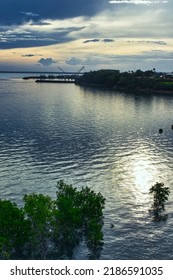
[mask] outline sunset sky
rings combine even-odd
[[[59,67],[66,71],[77,71],[84,65],[86,71],[101,69],[118,69],[122,71],[140,69],[145,70],[154,68],[158,71],[162,71],[173,72],[173,21],[172,17],[173,7],[173,0],[82,0],[0,0],[1,5],[0,12],[0,71],[6,70],[21,71],[59,71]]]

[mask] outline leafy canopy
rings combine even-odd
[[[99,192],[98,194],[86,187],[79,190],[71,185],[66,184],[62,179],[57,184],[56,199],[53,199],[47,195],[32,193],[24,196],[23,200],[24,204],[23,208],[19,208],[16,204],[8,200],[0,200],[0,259],[51,259],[72,258],[74,250],[82,241],[84,241],[92,255],[100,249],[103,243],[102,223],[103,217],[103,211],[105,203],[104,197]]]
[[[163,217],[162,213],[165,209],[165,203],[168,199],[170,192],[169,188],[164,186],[164,183],[158,183],[158,182],[150,188],[150,194],[153,194],[153,211],[152,211],[154,215],[154,220],[158,221],[163,220],[165,220],[167,217],[167,215],[164,215]]]

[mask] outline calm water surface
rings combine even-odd
[[[70,183],[79,188],[87,185],[96,192],[100,191],[106,197],[106,207],[104,213],[104,246],[100,258],[105,259],[173,259],[173,145],[173,131],[171,127],[173,123],[173,96],[147,96],[132,95],[90,88],[86,89],[70,84],[38,84],[33,81],[24,81],[16,75],[0,74],[0,191],[1,199],[10,199],[22,206],[22,198],[25,193],[40,192],[55,197],[56,183],[59,179],[64,179],[66,183]],[[149,188],[157,182],[164,182],[166,186],[170,187],[171,192],[166,208],[169,217],[166,223],[153,223],[148,211],[151,205],[151,198],[149,194]],[[85,248],[81,248],[75,252],[75,259],[88,259],[88,253]],[[163,128],[163,134],[158,133],[159,128]],[[114,223],[114,228],[109,227]]]

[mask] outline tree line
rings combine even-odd
[[[173,78],[161,74],[156,72],[155,69],[144,71],[141,70],[121,72],[118,70],[108,70],[102,69],[104,70],[93,71],[87,72],[82,75],[76,79],[76,84],[83,85],[96,86],[108,88],[114,88],[118,90],[123,90],[130,91],[139,90],[137,91],[143,90],[147,91],[151,90],[156,91],[173,91]]]

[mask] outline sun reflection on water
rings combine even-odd
[[[150,160],[140,159],[135,161],[132,168],[133,168],[133,173],[135,181],[136,188],[137,186],[141,192],[142,193],[147,193],[149,190],[149,185],[153,178],[153,169],[151,172],[151,163],[148,161]]]

